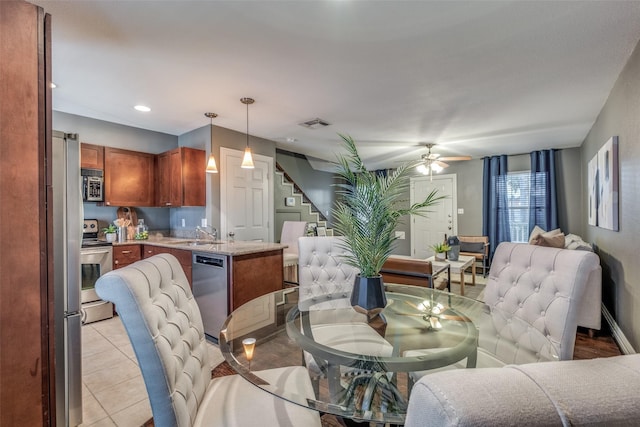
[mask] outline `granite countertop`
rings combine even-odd
[[[205,252],[232,256],[245,255],[284,249],[289,246],[285,244],[245,241],[237,241],[232,242],[226,241],[216,241],[212,243],[201,244],[207,241],[203,239],[197,245],[193,243],[195,239],[150,236],[147,240],[128,240],[123,243],[114,242],[112,246],[118,246],[127,244],[146,244],[158,246],[168,247],[199,252]]]

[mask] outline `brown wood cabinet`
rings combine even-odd
[[[0,425],[46,426],[55,424],[55,380],[54,376],[55,334],[62,334],[54,326],[53,225],[51,160],[49,154],[52,147],[51,112],[51,91],[49,85],[51,80],[50,17],[40,8],[23,1],[0,1],[0,138],[2,149],[0,160],[0,180],[2,187],[0,194],[0,238],[6,245],[0,257],[0,343]],[[26,222],[34,221],[34,226],[25,226]]]
[[[80,154],[81,164],[81,168],[97,169],[104,170],[104,146],[89,144],[85,143],[81,143]]]
[[[141,259],[141,245],[137,244],[127,244],[123,245],[118,245],[113,247],[113,269],[121,268],[125,266],[129,265]]]
[[[230,257],[230,311],[234,310],[243,304],[253,299],[271,292],[282,289],[283,285],[283,250],[279,250],[245,255],[238,255]]]
[[[157,181],[158,185],[156,190],[158,206],[205,206],[206,201],[205,166],[206,155],[205,151],[186,147],[180,147],[157,156]]]
[[[109,206],[155,206],[155,155],[148,153],[105,147],[104,161],[105,165],[105,204]]]
[[[142,251],[143,251],[142,256],[144,258],[148,258],[155,255],[162,253],[169,253],[173,255],[177,258],[181,265],[183,269],[190,285],[192,288],[192,252],[188,250],[164,247],[160,246],[148,245],[144,245]]]

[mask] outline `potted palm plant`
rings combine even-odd
[[[407,207],[402,207],[403,197],[409,185],[408,176],[414,164],[405,163],[383,174],[367,170],[358,153],[353,139],[349,136],[338,135],[342,138],[347,155],[338,155],[337,173],[342,182],[337,183],[339,198],[333,210],[334,228],[340,235],[344,236],[344,245],[350,254],[345,257],[345,262],[359,269],[361,273],[356,277],[350,303],[357,311],[365,313],[370,319],[376,316],[387,304],[380,270],[392,251],[396,239],[395,230],[404,214],[426,215],[426,209],[444,198],[434,190],[423,200]]]

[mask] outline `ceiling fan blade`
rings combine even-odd
[[[473,158],[470,156],[448,156],[444,157],[439,157],[439,160],[450,161],[461,161],[470,160]]]
[[[448,164],[443,162],[439,160],[434,160],[433,163],[441,167],[441,168],[445,168],[449,166]]]

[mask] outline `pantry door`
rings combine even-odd
[[[436,243],[444,241],[445,236],[457,235],[457,207],[456,174],[448,175],[434,175],[432,179],[428,177],[410,178],[410,200],[412,204],[425,199],[433,189],[438,191],[437,196],[446,196],[446,198],[426,210],[430,211],[425,216],[411,215],[411,257],[423,259],[433,255],[433,250],[429,247]]]
[[[271,157],[253,154],[255,169],[244,169],[240,167],[244,152],[221,147],[220,151],[221,155],[221,203],[220,208],[221,216],[221,231],[220,238],[226,240],[230,231],[235,232],[235,240],[273,242],[273,214],[274,210],[273,165],[273,158]]]

